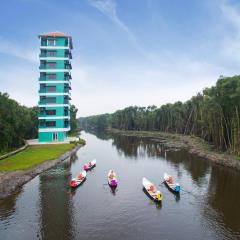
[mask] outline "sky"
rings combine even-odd
[[[85,116],[117,111],[131,105],[145,106],[154,105],[159,106],[177,101],[186,101],[205,88],[213,86],[216,82],[220,75],[227,76],[238,75],[240,70],[240,0],[170,0],[70,0],[9,0],[1,2],[0,29],[0,91],[5,92],[20,103],[29,107],[37,105],[38,100],[39,54],[39,43],[38,34],[56,31],[60,31],[72,36],[73,40],[72,78],[72,102],[78,109],[78,116]]]

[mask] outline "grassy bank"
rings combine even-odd
[[[44,145],[30,146],[26,149],[25,150],[5,159],[0,161],[0,171],[6,171],[25,170],[31,168],[39,164],[48,160],[56,159],[67,151],[68,151],[75,147],[75,145],[73,144],[60,144],[58,145]]]

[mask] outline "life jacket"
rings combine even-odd
[[[75,187],[76,186],[76,182],[73,178],[70,182],[70,186]]]
[[[82,173],[80,173],[77,178],[80,180],[84,178],[83,177]]]
[[[173,182],[173,177],[172,176],[168,176],[168,181],[171,185]]]
[[[158,199],[156,200],[161,200],[161,194],[162,193],[158,192],[156,198]]]

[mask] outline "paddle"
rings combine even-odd
[[[164,180],[163,182],[158,185],[160,186],[166,181]]]
[[[184,190],[182,187],[181,190],[183,193],[181,195],[189,194],[194,197],[197,198],[199,198],[199,195],[187,190]]]

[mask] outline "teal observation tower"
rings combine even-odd
[[[40,43],[40,53],[39,57],[40,61],[39,73],[40,71],[39,84],[39,100],[38,104],[39,108],[38,119],[39,123],[38,128],[38,141],[41,142],[65,141],[68,133],[70,130],[70,104],[71,96],[70,92],[71,88],[71,68],[72,70],[71,62],[72,56],[71,51],[73,47],[72,44],[72,37],[60,32],[53,32],[39,35]]]

